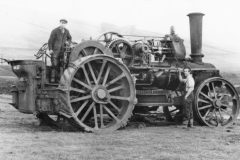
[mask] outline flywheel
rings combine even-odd
[[[65,87],[66,97],[67,102],[66,103],[73,118],[79,126],[81,126],[85,131],[98,132],[103,132],[116,130],[126,125],[129,118],[132,114],[132,110],[133,110],[136,103],[136,96],[134,83],[130,73],[126,66],[114,58],[106,55],[96,54],[97,55],[86,56],[76,60],[65,70],[64,74],[61,79],[60,85]]]
[[[134,57],[133,50],[131,44],[127,41],[123,39],[117,39],[113,40],[109,43],[106,45],[108,49],[109,48],[112,52],[114,57],[116,58],[120,58],[126,66],[131,66],[133,63]]]

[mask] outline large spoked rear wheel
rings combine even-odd
[[[73,62],[72,66],[76,67],[70,67],[65,70],[63,78],[65,78],[64,82],[68,82],[67,87],[68,105],[70,109],[72,116],[77,123],[79,125],[87,131],[98,132],[112,131],[126,125],[128,118],[132,115],[132,111],[136,102],[136,98],[135,87],[131,75],[126,66],[119,62],[115,59],[109,56],[103,55],[94,55],[90,56],[87,56]]]
[[[222,78],[218,77],[214,77],[206,80],[201,83],[196,89],[194,103],[195,103],[194,108],[195,114],[196,112],[196,117],[199,122],[205,125],[207,125],[211,127],[224,126],[230,125],[237,118],[239,111],[239,97],[237,92],[233,85],[229,82]]]

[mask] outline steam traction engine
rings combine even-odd
[[[64,66],[64,71],[58,84],[50,83],[49,76],[51,67],[46,65],[46,57],[43,61],[37,60],[17,60],[8,62],[12,65],[13,72],[18,76],[19,80],[18,84],[12,88],[13,98],[12,105],[21,112],[26,113],[32,113],[43,119],[47,118],[53,120],[57,123],[61,117],[69,120],[86,131],[97,132],[102,132],[115,130],[126,125],[128,120],[133,113],[143,112],[151,110],[155,110],[161,105],[168,121],[171,121],[181,116],[182,100],[181,102],[183,85],[178,81],[178,71],[187,66],[191,67],[196,84],[194,92],[194,110],[195,120],[204,125],[213,127],[230,125],[238,117],[239,108],[239,97],[237,92],[231,83],[221,77],[218,70],[211,64],[202,62],[202,13],[192,13],[188,15],[190,19],[191,49],[191,58],[186,58],[186,51],[181,38],[176,35],[173,28],[170,34],[163,37],[145,37],[122,35],[112,32],[105,33],[96,41],[85,41],[70,48],[71,50],[67,56],[67,65]],[[50,115],[56,115],[56,119]]]

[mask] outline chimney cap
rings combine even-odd
[[[201,15],[203,16],[206,15],[200,12],[191,12],[193,13],[190,13],[186,16],[197,15]]]

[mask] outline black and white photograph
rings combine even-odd
[[[235,0],[115,0],[0,0],[0,160],[240,160],[240,117],[239,113],[240,103],[240,22],[237,18],[240,14],[240,2]]]

